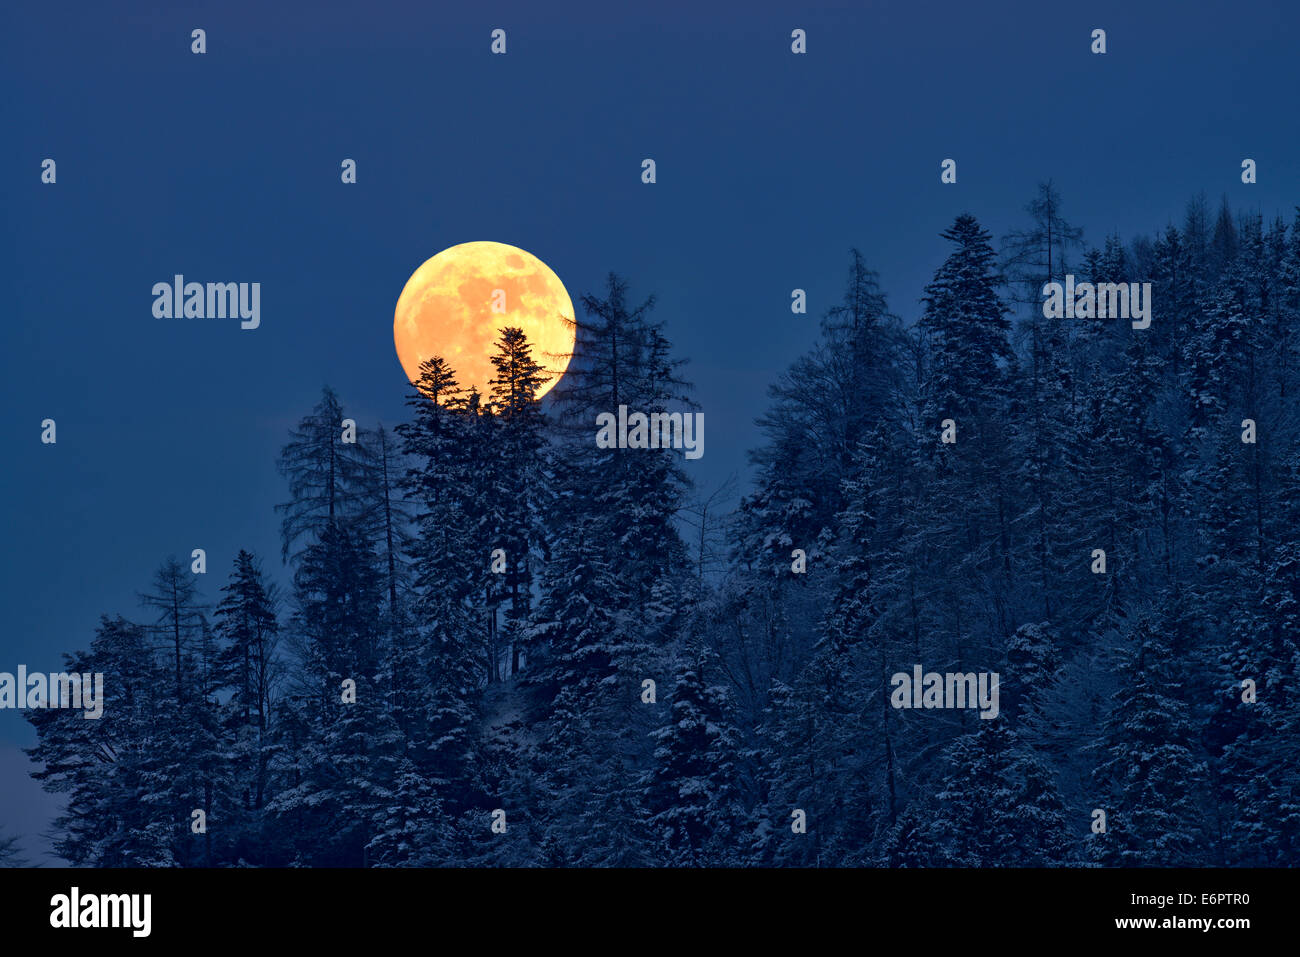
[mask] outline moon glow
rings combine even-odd
[[[451,246],[424,262],[407,281],[397,301],[394,322],[394,344],[408,381],[418,380],[420,363],[441,355],[455,372],[461,389],[477,388],[486,401],[495,371],[490,361],[501,330],[507,327],[521,328],[531,347],[532,358],[551,375],[539,388],[538,397],[549,391],[564,373],[575,344],[574,307],[561,281],[545,263],[523,249],[496,242],[478,241]]]

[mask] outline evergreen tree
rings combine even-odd
[[[1069,863],[1072,852],[1063,803],[1056,790],[1049,770],[1029,752],[1024,749],[1017,734],[1001,719],[982,721],[978,730],[958,737],[945,751],[946,771],[934,798],[935,810],[925,825],[929,833],[919,841],[905,833],[900,833],[895,854],[921,853],[926,866],[1008,867],[1040,867]]]
[[[140,799],[154,808],[157,833],[170,835],[172,852],[180,864],[213,863],[213,847],[208,833],[194,834],[189,825],[192,810],[202,810],[205,816],[214,814],[219,781],[224,774],[225,753],[218,739],[219,712],[216,697],[216,645],[200,599],[194,573],[172,555],[156,570],[152,590],[139,596],[143,605],[158,614],[153,630],[159,653],[170,662],[173,680],[163,713],[171,719],[162,723],[155,736],[156,748],[149,756],[144,773],[146,792]]]
[[[841,484],[850,474],[858,443],[885,417],[893,413],[901,387],[900,360],[904,338],[898,318],[890,313],[876,274],[868,268],[859,250],[850,250],[850,269],[842,302],[828,311],[821,323],[822,338],[814,352],[797,359],[769,390],[773,406],[757,420],[768,441],[750,456],[758,471],[755,491],[742,500],[737,557],[778,578],[788,572],[791,549],[801,546],[812,557],[816,543],[842,506]]]
[[[1038,574],[1043,616],[1052,619],[1061,563],[1057,542],[1065,536],[1060,526],[1059,503],[1067,494],[1060,481],[1067,476],[1059,460],[1065,448],[1069,422],[1075,416],[1077,399],[1071,359],[1071,335],[1061,318],[1044,318],[1043,291],[1048,283],[1064,281],[1071,268],[1068,259],[1072,249],[1081,243],[1082,231],[1060,218],[1061,198],[1051,182],[1040,184],[1036,198],[1026,207],[1033,221],[1030,229],[1013,231],[1004,242],[1004,264],[1015,300],[1024,308],[1023,329],[1028,339],[1028,362],[1024,377],[1027,388],[1016,436],[1017,453],[1025,464],[1026,474],[1024,481],[1033,494],[1023,519],[1032,530],[1031,561]]]
[[[159,793],[159,768],[165,761],[159,716],[168,713],[170,680],[167,667],[155,659],[155,653],[144,628],[121,617],[103,617],[88,651],[66,656],[65,671],[105,675],[101,718],[87,721],[73,709],[33,709],[26,714],[38,733],[36,746],[26,751],[40,769],[32,773],[46,790],[68,796],[63,813],[54,820],[56,853],[75,866],[118,867],[175,866],[180,815],[188,822],[188,811],[170,804],[167,790]]]
[[[1207,765],[1191,744],[1195,737],[1188,707],[1177,697],[1182,685],[1166,629],[1169,623],[1149,613],[1134,622],[1129,648],[1119,651],[1119,685],[1100,739],[1101,761],[1094,774],[1106,800],[1107,832],[1093,835],[1088,847],[1094,859],[1106,864],[1124,866],[1187,866],[1200,859],[1199,848],[1207,836],[1202,806]]]
[[[291,430],[290,440],[283,448],[277,464],[280,472],[289,482],[290,500],[275,507],[281,516],[282,559],[287,562],[293,545],[305,536],[309,542],[329,525],[364,513],[366,504],[355,495],[369,462],[365,442],[344,442],[344,421],[347,417],[337,394],[326,385],[319,403]]]
[[[472,539],[470,519],[477,477],[470,470],[473,458],[467,447],[470,424],[465,400],[451,369],[441,357],[433,357],[421,366],[421,376],[407,402],[413,413],[411,421],[398,427],[404,454],[414,463],[403,478],[403,489],[416,507],[417,536],[412,550],[415,579],[415,615],[419,625],[421,652],[401,647],[394,651],[402,663],[393,712],[408,741],[422,742],[426,752],[417,758],[417,766],[428,770],[452,814],[465,810],[470,800],[472,733],[477,717],[481,679],[486,667],[482,646],[475,641],[474,603],[479,582],[471,570],[482,565],[482,547]]]
[[[6,836],[0,831],[0,867],[24,867],[29,866],[29,862],[22,852],[18,844],[18,838],[14,836]]]
[[[956,246],[927,287],[921,329],[932,357],[921,385],[922,407],[921,441],[934,450],[930,457],[926,508],[933,517],[923,525],[924,544],[938,559],[940,579],[922,583],[945,595],[940,627],[958,664],[972,655],[992,656],[1013,627],[1012,588],[1017,547],[1012,526],[1015,501],[1010,483],[1017,470],[1008,459],[1010,382],[1016,371],[1008,338],[1009,320],[996,288],[1002,283],[988,234],[971,215],[961,215],[942,236]],[[946,419],[957,429],[955,442],[942,444],[940,431]],[[959,585],[964,581],[981,583],[973,587]]]
[[[269,770],[272,742],[272,688],[277,675],[276,651],[279,628],[277,613],[277,588],[266,581],[256,557],[243,549],[237,555],[229,583],[221,589],[225,596],[215,610],[216,629],[223,642],[214,679],[214,691],[230,695],[222,708],[222,737],[229,755],[230,775],[224,783],[230,792],[232,819],[226,823],[230,832],[239,834],[238,846],[230,852],[235,859],[258,860],[260,856],[260,812],[268,798]]]
[[[155,572],[152,592],[140,595],[142,603],[159,614],[153,629],[160,643],[166,647],[174,670],[173,698],[177,709],[187,700],[187,689],[184,675],[186,658],[192,653],[202,626],[204,607],[197,597],[197,583],[193,573],[172,555]]]
[[[991,417],[1007,396],[1006,367],[1012,357],[1008,336],[1010,326],[1008,311],[996,291],[1003,281],[996,269],[997,258],[990,244],[990,235],[969,214],[962,214],[941,236],[956,246],[926,288],[925,311],[920,321],[932,357],[924,389],[926,423],[937,423],[944,418],[969,421],[972,426]]]
[[[695,662],[681,666],[673,691],[668,721],[651,734],[657,744],[646,793],[651,826],[657,831],[665,856],[658,862],[694,866],[727,862],[737,837],[735,826],[739,804],[735,786],[735,762],[736,736],[731,726],[726,688],[706,683],[705,669],[715,667],[716,657],[705,651]]]
[[[520,670],[526,620],[530,612],[534,554],[542,551],[544,535],[540,510],[544,496],[541,485],[547,472],[542,459],[544,422],[536,396],[547,377],[541,365],[533,359],[525,334],[517,328],[507,327],[502,332],[491,360],[495,369],[490,398],[492,410],[499,425],[493,466],[489,471],[489,496],[497,505],[500,514],[491,545],[504,550],[506,567],[503,584],[511,605],[506,615],[505,644],[510,650],[509,674],[516,674]]]
[[[326,526],[318,541],[305,549],[295,577],[295,606],[291,636],[299,665],[297,686],[293,690],[292,708],[300,714],[286,719],[286,730],[298,739],[283,771],[294,783],[281,787],[266,809],[272,820],[296,824],[293,858],[304,863],[363,867],[377,809],[388,795],[401,736],[384,704],[382,676],[383,640],[380,612],[383,599],[383,578],[373,551],[357,529],[335,522]],[[354,690],[355,702],[343,696]]]
[[[437,865],[448,841],[449,825],[433,786],[421,773],[416,763],[408,757],[401,760],[396,769],[392,788],[377,813],[375,835],[366,846],[366,857],[372,866],[385,867]]]

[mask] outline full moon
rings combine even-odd
[[[539,398],[558,382],[569,362],[575,344],[574,311],[570,297],[558,277],[544,262],[523,249],[497,242],[477,241],[451,246],[424,262],[407,281],[396,304],[394,323],[394,344],[408,381],[417,381],[422,362],[440,355],[454,371],[461,389],[476,388],[486,401],[495,372],[491,360],[502,328],[521,328],[530,345],[532,358],[551,376],[538,389]]]

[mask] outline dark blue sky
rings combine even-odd
[[[0,434],[5,450],[2,670],[59,670],[62,652],[87,645],[100,613],[140,614],[134,599],[164,556],[208,550],[207,596],[216,595],[240,546],[256,550],[282,579],[274,504],[286,496],[273,462],[289,428],[331,383],[361,423],[401,421],[404,380],[392,346],[393,306],[406,278],[427,257],[457,242],[486,239],[522,246],[549,263],[577,301],[612,269],[630,278],[637,297],[654,292],[707,419],[705,458],[687,466],[705,491],[744,467],[769,383],[814,340],[818,316],[841,295],[851,245],[877,270],[894,311],[913,321],[923,286],[947,252],[937,234],[967,210],[998,235],[1018,224],[1036,182],[1052,177],[1089,242],[1163,227],[1197,191],[1290,219],[1300,167],[1296,117],[1298,9],[1291,3],[836,3],[809,15],[796,4],[526,4],[476,4],[304,4],[291,13],[262,3],[178,4],[150,13],[100,5],[9,4],[0,18],[4,310]],[[236,321],[155,320],[150,287],[178,272],[193,280],[261,282],[262,328],[241,332]],[[31,835],[49,812],[16,749],[35,740],[19,711],[0,711],[0,827]],[[789,313],[791,288],[809,290],[809,316]],[[508,54],[488,53],[492,28],[508,30]],[[39,443],[40,420],[57,419],[58,445]],[[808,30],[808,55],[790,54],[792,28]],[[1240,184],[1242,158],[1259,162],[1259,184]],[[339,183],[342,158],[358,160],[358,184]],[[939,183],[942,158],[958,160],[958,184]],[[1107,29],[1109,53],[1089,53],[1092,28]],[[40,161],[57,160],[58,184],[40,184]],[[190,54],[192,28],[207,30],[207,55]],[[657,160],[658,183],[640,183],[642,158]]]

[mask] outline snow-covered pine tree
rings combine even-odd
[[[710,683],[707,674],[717,672],[717,656],[705,649],[678,669],[666,722],[651,734],[656,743],[653,766],[646,779],[645,804],[659,851],[655,863],[661,865],[696,866],[734,864],[742,832],[739,826],[742,817],[735,772],[737,743],[726,687]]]
[[[414,760],[408,756],[397,762],[391,786],[379,795],[381,799],[375,813],[373,836],[366,845],[365,858],[370,867],[428,867],[445,863],[451,839],[451,826],[434,787]]]
[[[1027,342],[1028,359],[1016,391],[1018,413],[1012,427],[1016,457],[1023,465],[1022,485],[1032,492],[1020,507],[1017,522],[1030,532],[1025,565],[1037,574],[1039,607],[1032,610],[1050,621],[1061,602],[1059,585],[1063,561],[1063,500],[1068,495],[1062,484],[1068,477],[1060,461],[1067,445],[1068,423],[1073,421],[1079,399],[1071,357],[1074,335],[1062,317],[1044,317],[1043,291],[1047,283],[1062,283],[1071,271],[1070,258],[1074,248],[1081,244],[1083,231],[1061,218],[1061,197],[1052,182],[1040,183],[1034,199],[1026,207],[1033,221],[1028,229],[1012,231],[1003,241],[1003,267],[1021,315],[1020,331]]]
[[[402,487],[415,506],[418,533],[412,547],[415,578],[414,610],[420,645],[414,661],[403,666],[394,704],[394,716],[410,741],[417,741],[424,752],[415,759],[418,767],[427,770],[443,804],[453,816],[471,804],[473,736],[486,664],[485,650],[472,612],[480,581],[473,571],[483,563],[482,543],[473,540],[471,519],[477,476],[472,473],[473,457],[468,447],[471,424],[463,393],[452,370],[440,356],[426,360],[407,403],[412,411],[412,420],[397,427],[410,464]]]
[[[290,787],[281,782],[266,810],[272,822],[294,823],[292,842],[296,861],[329,866],[363,866],[376,810],[387,797],[401,746],[400,734],[385,704],[382,631],[383,574],[373,550],[358,529],[337,521],[327,524],[315,542],[304,549],[294,578],[295,604],[289,639],[298,661],[290,705],[301,714],[296,718],[276,723],[300,738],[286,768],[296,782]],[[344,681],[355,682],[355,703],[344,701]]]
[[[1087,848],[1092,859],[1110,866],[1188,866],[1203,859],[1201,849],[1209,836],[1204,811],[1207,763],[1199,749],[1188,706],[1179,698],[1183,683],[1180,673],[1185,666],[1173,653],[1167,609],[1170,598],[1163,595],[1156,612],[1142,614],[1133,621],[1126,647],[1118,650],[1118,688],[1098,739],[1099,762],[1093,774],[1098,785],[1097,803],[1107,814],[1107,832],[1091,834]]]
[[[370,462],[369,449],[358,430],[357,442],[343,442],[343,422],[347,415],[336,393],[326,385],[319,403],[290,431],[290,440],[283,448],[277,463],[279,471],[289,482],[290,500],[275,507],[281,515],[282,560],[288,562],[292,549],[301,539],[309,543],[330,523],[355,518],[366,511],[367,501],[357,495]]]
[[[1073,851],[1063,803],[1052,780],[1050,771],[1003,719],[982,720],[978,728],[955,739],[944,752],[944,770],[932,799],[932,811],[921,826],[927,833],[919,836],[901,828],[895,836],[892,851],[897,863],[927,866],[995,867],[1041,867],[1069,863]]]
[[[542,503],[545,499],[543,484],[548,474],[543,457],[545,421],[538,402],[538,392],[550,376],[536,359],[523,331],[510,326],[502,330],[491,359],[495,372],[491,384],[490,403],[497,424],[492,467],[488,471],[488,496],[499,510],[499,521],[490,547],[505,550],[505,572],[500,583],[510,605],[505,614],[502,646],[508,656],[507,674],[514,675],[520,671],[526,644],[526,624],[532,603],[533,570],[544,543]]]
[[[226,752],[219,742],[219,708],[216,697],[215,670],[217,647],[206,616],[207,606],[198,593],[197,578],[191,569],[172,555],[157,568],[150,591],[140,594],[141,605],[157,614],[152,631],[158,654],[170,662],[173,681],[168,682],[169,697],[163,713],[170,719],[160,723],[155,735],[157,746],[149,755],[145,780],[147,791],[141,800],[153,807],[160,832],[164,828],[173,836],[173,849],[179,864],[213,863],[212,832],[195,834],[190,830],[190,815],[195,808],[217,817],[218,792],[226,776]]]
[[[847,281],[841,302],[827,311],[821,322],[821,339],[813,351],[797,359],[769,390],[772,405],[757,421],[765,436],[765,444],[750,455],[757,470],[755,490],[742,500],[735,556],[740,563],[782,581],[789,571],[791,548],[801,547],[813,555],[812,548],[843,506],[841,484],[850,474],[857,445],[895,406],[901,383],[900,361],[905,339],[898,317],[890,312],[877,278],[859,251],[852,248]]]
[[[37,744],[26,752],[40,768],[32,774],[46,790],[67,796],[63,813],[55,819],[55,852],[75,866],[114,867],[176,866],[179,824],[169,800],[170,785],[158,772],[167,763],[162,751],[170,744],[161,733],[163,716],[174,721],[173,675],[166,663],[158,659],[145,628],[120,617],[102,617],[88,651],[65,656],[65,671],[105,675],[101,719],[88,721],[73,709],[33,709],[26,713],[37,732]]]
[[[940,623],[934,640],[947,642],[947,657],[959,664],[971,658],[993,659],[1014,626],[1013,590],[1017,571],[1016,507],[1024,499],[1023,484],[1014,482],[1018,471],[1009,455],[1011,442],[1009,398],[1015,370],[1010,342],[1008,310],[997,292],[1002,280],[988,234],[971,215],[963,214],[941,235],[955,246],[926,288],[925,311],[919,323],[930,358],[921,386],[922,414],[917,437],[930,452],[922,511],[929,516],[918,531],[936,562],[938,577],[921,583],[921,590],[937,599]],[[956,430],[956,442],[942,443],[945,420],[951,420]]]
[[[222,743],[229,756],[229,777],[224,783],[229,802],[223,827],[229,835],[231,859],[257,863],[261,858],[260,815],[268,797],[268,766],[271,750],[272,687],[279,669],[276,653],[279,632],[277,587],[266,579],[256,557],[242,548],[236,557],[229,583],[221,589],[224,595],[215,612],[216,630],[222,641],[213,690],[228,696],[221,708]]]

